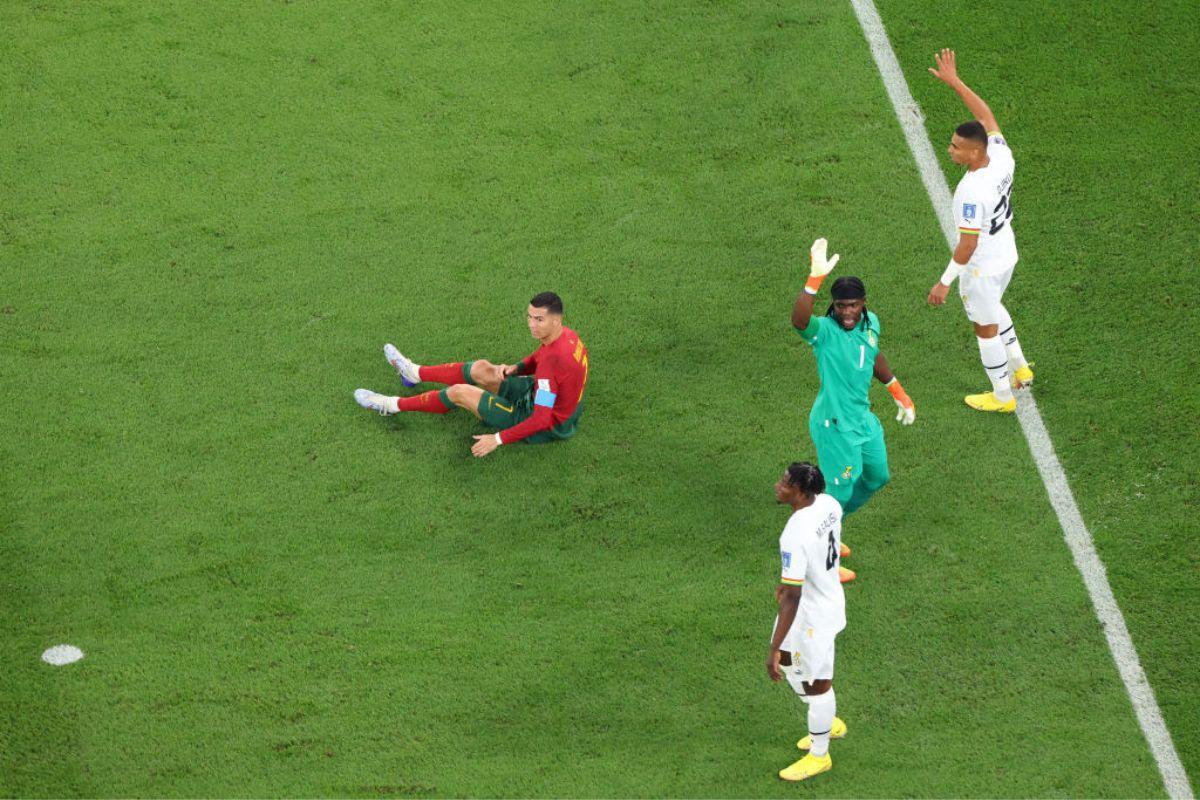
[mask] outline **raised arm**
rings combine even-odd
[[[800,331],[805,330],[808,326],[812,316],[812,312],[815,301],[815,294],[808,292],[807,287],[799,293],[794,303],[791,315],[791,321],[794,328]]]
[[[810,249],[810,276],[804,288],[794,302],[791,318],[792,326],[799,331],[804,331],[810,323],[816,294],[825,278],[838,262],[840,255],[836,254],[830,258],[826,258],[827,242],[824,238],[817,238]]]
[[[975,119],[983,125],[988,136],[999,131],[998,123],[988,105],[958,77],[956,66],[956,55],[952,49],[942,49],[935,57],[936,68],[929,68],[929,72],[945,83],[957,93]]]

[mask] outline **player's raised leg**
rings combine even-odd
[[[428,366],[420,365],[404,355],[393,344],[389,343],[384,345],[384,353],[387,360],[397,371],[405,387],[412,387],[422,382],[430,382],[451,385],[471,382],[470,366],[471,362],[454,362]]]

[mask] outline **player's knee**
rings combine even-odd
[[[488,378],[494,373],[495,367],[492,363],[486,360],[481,359],[471,362],[469,372],[471,380],[478,383]]]
[[[868,488],[873,491],[877,491],[887,485],[890,481],[890,471],[885,467],[873,471],[869,474],[864,475],[863,479]]]
[[[989,339],[998,335],[999,327],[997,323],[982,324],[977,322],[973,323],[976,334],[978,338],[982,338]]]
[[[463,405],[467,400],[469,392],[469,386],[466,384],[455,384],[448,387],[444,390],[448,399],[457,405]]]

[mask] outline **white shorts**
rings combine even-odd
[[[981,325],[999,324],[1002,314],[1001,309],[1003,296],[1012,277],[1015,265],[999,273],[978,275],[976,269],[968,265],[962,272],[960,279],[960,293],[966,314],[971,322]]]
[[[783,651],[792,653],[792,666],[781,668],[789,682],[798,694],[805,694],[800,682],[811,683],[817,680],[832,680],[834,676],[835,644],[837,632],[822,632],[809,627],[799,629],[794,625],[784,643]]]

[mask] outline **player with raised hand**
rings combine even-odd
[[[777,683],[783,676],[807,706],[808,733],[796,745],[810,753],[778,773],[787,781],[801,781],[831,769],[833,763],[828,753],[830,739],[846,736],[847,726],[836,715],[836,699],[833,689],[835,638],[846,625],[844,592],[834,568],[838,566],[843,512],[838,502],[825,492],[826,482],[820,470],[807,462],[790,464],[774,487],[777,502],[791,506],[792,513],[779,540],[782,573],[775,592],[778,611],[766,661],[768,677]]]
[[[824,316],[813,316],[813,306],[820,287],[841,256],[827,257],[827,240],[818,238],[810,250],[810,276],[792,308],[791,323],[800,336],[814,349],[821,386],[809,416],[809,428],[822,472],[827,476],[828,493],[838,500],[847,515],[855,511],[890,480],[883,429],[877,417],[871,412],[869,394],[872,376],[887,386],[897,406],[896,421],[906,426],[915,422],[915,405],[893,373],[879,348],[880,324],[878,317],[867,309],[865,285],[856,277],[839,277],[831,287],[832,302]]]
[[[1013,390],[1032,385],[1033,373],[1022,352],[1011,317],[1002,300],[1018,259],[1012,223],[1013,211],[1011,198],[1015,165],[1014,158],[988,105],[958,77],[954,50],[944,49],[934,57],[936,66],[928,71],[955,91],[975,119],[958,126],[950,141],[949,152],[951,159],[968,170],[954,192],[952,208],[960,235],[947,269],[927,294],[930,305],[942,305],[955,278],[960,278],[960,293],[967,316],[973,324],[984,369],[992,385],[992,391],[965,396],[966,405],[981,411],[1011,413],[1017,408]]]
[[[397,370],[406,388],[425,381],[446,384],[446,389],[425,392],[413,397],[386,396],[361,387],[353,393],[360,406],[385,415],[411,411],[444,414],[458,406],[500,430],[496,433],[476,436],[472,454],[483,458],[501,446],[518,442],[543,443],[572,437],[583,410],[583,397],[588,375],[588,351],[575,331],[563,325],[563,306],[561,298],[553,292],[541,292],[532,298],[527,309],[527,324],[531,335],[541,344],[537,350],[517,364],[496,364],[481,360],[426,366],[418,365],[389,343],[383,348],[386,359]]]

